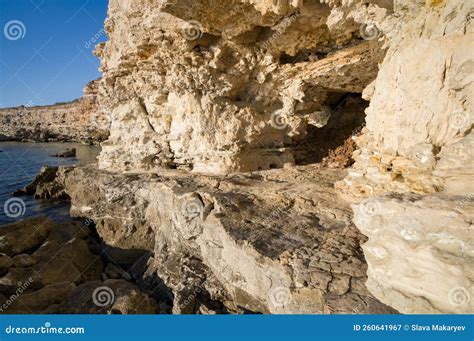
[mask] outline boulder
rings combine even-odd
[[[76,157],[76,149],[74,148],[70,148],[72,149],[66,149],[65,151],[56,153],[57,154],[50,155],[53,157],[68,158],[72,158]]]

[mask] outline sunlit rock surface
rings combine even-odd
[[[100,159],[100,168],[115,171],[155,170],[162,168],[175,168],[215,174],[276,168],[306,162],[302,144],[317,139],[321,129],[340,114],[337,110],[349,95],[360,95],[365,87],[375,79],[385,51],[378,39],[363,39],[359,25],[353,18],[341,19],[334,27],[327,24],[331,19],[331,6],[317,1],[247,1],[223,0],[192,1],[180,0],[153,2],[145,1],[112,1],[109,7],[109,15],[105,27],[111,40],[98,46],[95,52],[102,60],[101,100],[112,117],[111,133]],[[363,17],[368,9],[362,5],[351,11]],[[376,7],[382,17],[389,9]],[[366,105],[359,104],[362,111]]]
[[[341,171],[320,171],[310,165],[289,170],[277,170],[222,177],[194,175],[178,171],[170,171],[154,175],[124,175],[105,172],[92,168],[78,168],[67,174],[66,186],[73,203],[72,214],[76,216],[89,216],[97,225],[97,231],[108,245],[122,249],[144,249],[154,252],[154,263],[149,266],[174,293],[174,313],[193,313],[214,310],[221,312],[304,313],[393,313],[392,309],[378,302],[365,288],[366,266],[360,245],[366,238],[352,225],[350,206],[338,197],[333,188],[333,183],[344,175]]]
[[[10,108],[0,109],[0,141],[25,141],[48,142],[77,142],[91,144],[98,144],[108,138],[109,132],[110,119],[108,114],[102,111],[97,99],[98,84],[98,80],[89,83],[84,89],[84,96],[77,100],[70,102],[44,106],[34,106],[33,104],[14,108]]]
[[[366,90],[365,97],[371,101],[366,113],[367,126],[358,142],[360,148],[354,155],[356,162],[348,177],[336,185],[347,198],[360,203],[354,207],[356,225],[370,240],[364,247],[369,267],[368,289],[385,303],[404,313],[472,313],[474,309],[473,297],[474,267],[473,214],[474,166],[473,147],[474,135],[472,131],[474,115],[473,96],[474,90],[473,75],[474,57],[472,52],[474,36],[473,23],[474,3],[467,1],[396,1],[395,13],[385,21],[389,48],[375,83]]]

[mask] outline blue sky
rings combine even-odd
[[[107,0],[0,0],[0,107],[9,107],[21,105],[43,105],[76,99],[82,95],[82,90],[89,81],[101,77],[98,70],[99,61],[92,53],[95,43],[108,39],[103,31],[103,25],[107,10]],[[97,37],[97,42],[91,43]]]

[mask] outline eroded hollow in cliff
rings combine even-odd
[[[350,166],[353,162],[352,155],[356,148],[354,137],[359,134],[362,129],[365,125],[365,110],[369,103],[361,98],[361,94],[349,93],[331,93],[327,108],[331,114],[330,118],[325,126],[319,127],[310,123],[307,129],[306,136],[295,148],[294,156],[296,164],[301,165],[319,163],[326,167],[333,167],[344,168]]]

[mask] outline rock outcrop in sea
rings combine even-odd
[[[71,199],[71,215],[92,220],[102,243],[118,251],[113,254],[119,264],[136,254],[150,253],[144,276],[155,278],[162,299],[171,304],[172,313],[474,313],[474,261],[473,148],[474,92],[472,51],[474,3],[460,0],[347,0],[302,1],[298,0],[160,0],[111,0],[105,27],[110,40],[97,46],[103,76],[98,84],[98,101],[111,118],[110,134],[99,157],[99,165],[57,170],[61,180],[46,188],[61,186]]]

